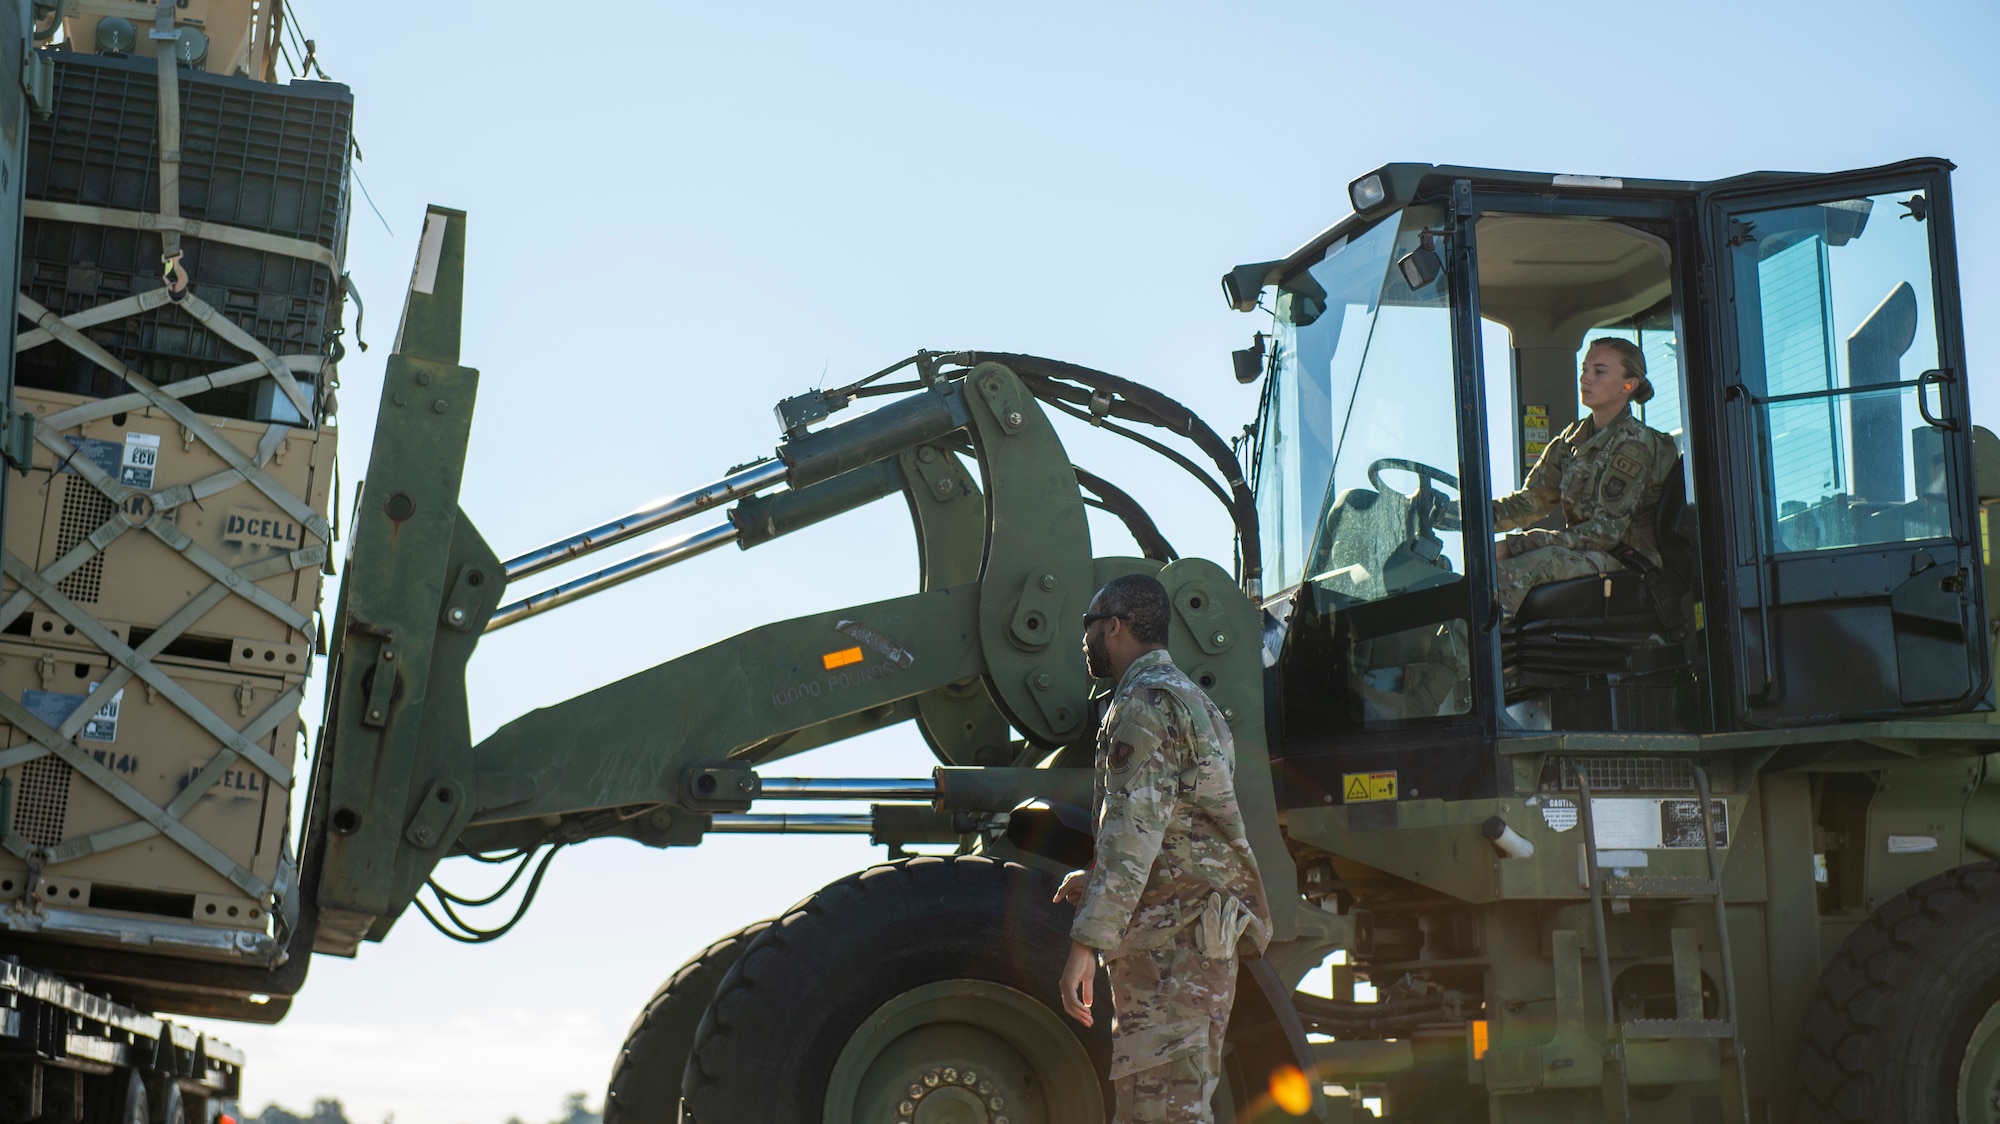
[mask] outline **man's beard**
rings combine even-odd
[[[1111,676],[1110,658],[1100,638],[1090,635],[1085,636],[1086,671],[1094,678],[1105,679]]]

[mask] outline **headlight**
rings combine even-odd
[[[1350,183],[1350,200],[1356,213],[1361,213],[1381,204],[1387,196],[1380,174],[1371,174]]]

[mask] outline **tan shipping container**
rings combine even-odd
[[[101,552],[58,583],[58,590],[102,623],[151,631],[216,580],[160,538],[138,527],[123,532]],[[62,431],[76,458],[88,458],[120,482],[154,493],[215,478],[231,468],[211,447],[160,411],[143,409],[116,414]],[[34,470],[10,482],[4,542],[40,572],[118,514],[111,500],[44,446],[36,449]],[[324,544],[261,490],[241,480],[222,492],[176,505],[167,513],[174,527],[230,569]],[[204,614],[166,656],[223,663],[243,660],[240,641],[251,641],[255,659],[272,672],[303,671],[312,637],[242,597],[230,596]],[[205,416],[201,419],[254,463],[259,460],[260,443],[270,443],[262,467],[277,485],[323,515],[328,508],[335,434],[330,427],[317,431],[271,423]],[[317,609],[322,581],[321,566],[312,566],[262,578],[255,584],[307,618]],[[44,418],[92,401],[80,396],[23,388],[15,393],[20,408]],[[44,620],[33,625],[34,640],[58,642],[63,623]],[[126,464],[131,460],[151,460],[144,468]]]
[[[333,478],[334,431],[198,414],[207,439],[152,406],[105,414],[93,398],[22,387],[15,400],[69,446],[67,456],[40,443],[28,476],[10,481],[4,542],[16,559],[53,580],[56,598],[43,598],[10,575],[0,586],[0,597],[20,611],[0,623],[0,694],[26,714],[19,722],[0,717],[0,802],[7,847],[0,851],[0,927],[60,935],[68,940],[214,959],[267,958],[278,948],[272,907],[296,873],[286,845],[303,684],[309,671],[327,544],[296,517],[301,502],[324,521]],[[120,507],[71,462],[84,459],[133,492]],[[208,442],[220,439],[265,473],[262,483],[247,480]],[[36,719],[91,764],[73,764],[34,738]],[[50,570],[95,533],[104,546],[65,573]],[[129,676],[113,696],[85,703],[109,678]],[[183,611],[200,597],[214,602],[192,617]],[[176,807],[193,782],[202,788]],[[218,581],[238,587],[218,596]]]

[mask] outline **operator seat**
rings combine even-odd
[[[1616,552],[1626,570],[1544,584],[1530,589],[1514,619],[1502,630],[1502,661],[1509,705],[1527,701],[1531,705],[1514,711],[1555,728],[1666,730],[1683,727],[1687,689],[1693,683],[1688,640],[1692,630],[1691,579],[1698,564],[1681,460],[1676,458],[1663,484],[1653,527],[1663,563],[1657,566],[1628,546]]]

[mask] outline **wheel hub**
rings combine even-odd
[[[975,1069],[945,1066],[930,1069],[911,1081],[905,1090],[905,1099],[898,1104],[891,1124],[1014,1124],[1007,1112],[1007,1098],[995,1081]]]
[[[1094,1065],[1053,1011],[1019,991],[990,981],[961,979],[922,985],[893,998],[857,1026],[830,1074],[821,1124],[1049,1124],[1058,1118],[1084,1124],[1101,1124],[1105,1117]]]
[[[2000,1002],[1989,1008],[1970,1034],[1959,1068],[1957,1086],[1958,1094],[1959,1120],[1971,1124],[2000,1124]]]

